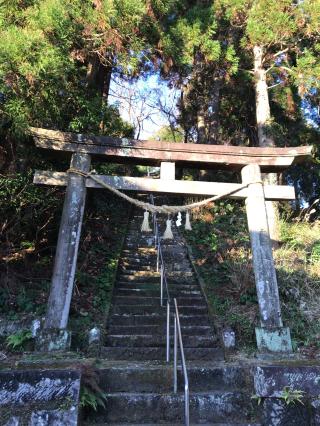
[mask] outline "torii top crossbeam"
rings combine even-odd
[[[220,168],[226,168],[234,170],[239,170],[246,165],[253,164],[258,164],[263,172],[280,172],[292,165],[311,159],[312,151],[312,146],[305,146],[285,148],[276,148],[272,147],[266,148],[236,146],[174,143],[170,142],[148,141],[102,136],[97,136],[69,133],[39,128],[31,128],[30,131],[35,140],[36,147],[68,152],[86,153],[110,162],[143,164],[148,165],[158,165],[162,162],[175,162],[177,166],[201,169]]]

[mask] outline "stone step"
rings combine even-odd
[[[152,266],[154,271],[156,271],[157,260],[155,255],[153,258],[143,258],[139,257],[139,262],[138,259],[120,259],[122,260],[118,263],[122,266],[130,266],[133,268],[138,268],[142,266]]]
[[[137,253],[133,250],[127,250],[124,252],[122,252],[121,260],[131,261],[134,263],[141,263],[142,260],[156,260],[157,258],[157,251],[149,253]],[[175,251],[175,253],[170,253],[168,249],[168,251],[162,253],[165,260],[175,260],[176,258],[183,261],[184,260],[188,261],[188,257],[184,251]],[[172,258],[174,254],[175,259],[172,259]]]
[[[160,276],[155,282],[137,281],[132,280],[130,281],[120,281],[121,276],[114,289],[143,289],[160,290]],[[199,285],[195,283],[181,282],[168,282],[168,286],[170,290],[175,290],[179,291],[184,290],[198,290],[200,289]]]
[[[133,296],[119,296],[116,291],[111,304],[116,305],[131,305],[156,306],[160,306],[160,297],[155,297]],[[202,296],[189,296],[187,297],[177,297],[177,302],[179,308],[183,306],[202,307],[207,307],[205,300]]]
[[[144,283],[126,282],[122,282],[115,286],[115,292],[120,291],[130,290],[134,291],[138,290],[143,291],[150,291],[159,295],[160,293],[160,282],[156,283]],[[170,282],[168,286],[169,288],[170,294],[176,293],[178,295],[181,291],[187,292],[200,291],[200,287],[196,285],[189,284],[170,284]]]
[[[155,236],[153,231],[149,232],[141,232],[141,228],[142,220],[141,218],[141,225],[139,222],[138,226],[131,226],[127,235],[127,237],[129,240],[138,241],[136,242],[143,240],[142,241],[146,239],[152,238],[154,242]]]
[[[147,393],[126,393],[110,393],[106,394],[105,408],[99,407],[97,412],[91,416],[99,421],[116,422],[141,422],[141,424],[149,422],[170,422],[172,423],[183,422],[184,418],[184,394],[173,394]],[[244,422],[249,414],[246,407],[250,406],[249,396],[241,392],[228,392],[218,391],[216,392],[190,394],[190,418],[191,422],[222,422],[231,421]]]
[[[233,423],[235,422],[229,423],[195,423],[191,422],[189,426],[263,426],[259,423]],[[109,423],[111,422],[106,423],[94,422],[93,424],[91,420],[90,422],[84,421],[82,426],[93,426],[91,425],[98,426],[126,426],[139,425],[141,426],[141,422],[136,423],[130,422],[132,423]],[[171,423],[143,423],[143,426],[180,426],[182,425],[181,421],[180,423],[175,423],[169,422]]]
[[[111,325],[108,330],[107,334],[120,335],[126,334],[131,335],[151,334],[154,335],[158,334],[163,335],[166,331],[166,325],[164,322],[163,325],[121,325],[123,326],[115,325]],[[213,335],[212,327],[208,325],[202,326],[188,325],[190,326],[181,326],[182,335],[209,336]],[[173,334],[174,327],[172,324],[169,331]]]
[[[140,249],[147,248],[154,249],[154,238],[152,237],[148,237],[150,238],[143,240],[145,241],[139,241],[139,240],[131,242],[132,241],[125,241],[124,245],[124,249],[126,250],[135,251]]]
[[[127,297],[130,296],[155,297],[159,297],[160,290],[159,286],[149,289],[144,289],[139,287],[129,288],[131,287],[115,287],[115,294],[118,296],[123,296]],[[180,290],[174,290],[170,289],[170,296],[175,298],[179,297],[196,296],[201,296],[200,290],[189,290],[191,289],[184,290],[178,289]]]
[[[109,317],[108,322],[111,325],[125,326],[136,325],[160,325],[166,323],[166,313],[164,309],[163,313],[154,313],[142,315],[143,314],[114,314]],[[206,326],[210,324],[210,321],[208,315],[180,315],[180,320],[182,328],[183,324],[188,325]]]
[[[149,278],[154,276],[156,277],[160,276],[160,272],[156,271],[156,264],[150,265],[131,265],[125,266],[120,263],[119,270],[119,274],[126,276],[126,275],[135,276],[145,276]],[[168,280],[172,278],[168,277],[169,273],[177,274],[179,272],[183,272],[183,274],[186,274],[184,279],[188,279],[193,272],[191,268],[186,268],[183,264],[173,265],[172,264],[167,267],[167,276]]]
[[[141,247],[136,251],[134,251],[130,249],[123,248],[122,252],[122,256],[127,256],[125,255],[132,256],[137,256],[141,257],[146,256],[155,256],[157,253],[157,251],[155,247],[154,246],[152,247]]]
[[[167,365],[158,365],[147,362],[143,363],[134,363],[126,365],[119,363],[116,364],[111,362],[109,367],[103,368],[99,368],[99,386],[106,392],[110,393],[121,392],[158,393],[171,393],[173,389],[173,370],[172,363]],[[199,364],[192,362],[187,362],[188,378],[191,392],[203,392],[241,390],[250,389],[253,383],[248,383],[249,372],[244,368],[237,366],[218,366],[213,363],[203,362]],[[184,384],[183,375],[180,366],[178,372],[178,391],[183,393]]]
[[[135,250],[133,250],[130,248],[123,247],[122,253],[122,256],[132,256],[136,257],[152,256],[156,256],[157,254],[157,250],[154,245],[153,246],[149,247],[151,246],[142,247],[144,246],[139,247]]]
[[[156,256],[151,257],[147,258],[143,258],[140,256],[138,257],[129,257],[131,258],[126,257],[122,257],[119,263],[122,267],[123,266],[129,267],[127,266],[135,267],[148,266],[152,266],[155,271],[156,267],[156,263],[157,261]]]
[[[138,275],[140,276],[145,275],[149,276],[148,272],[152,274],[149,275],[153,276],[154,273],[156,277],[157,276],[161,275],[156,270],[156,269],[155,265],[129,265],[125,265],[121,262],[119,266],[119,270],[121,274],[130,275]]]
[[[117,304],[112,306],[111,311],[112,314],[141,314],[139,315],[146,314],[160,314],[165,308],[160,306],[140,305],[121,305]],[[208,313],[207,306],[193,306],[185,305],[183,306],[179,306],[179,313],[185,315],[199,315]]]
[[[160,283],[160,274],[153,273],[148,275],[139,275],[141,274],[132,275],[120,273],[118,279],[119,283],[126,283],[130,282],[141,283]],[[176,284],[191,285],[199,285],[194,276],[188,276],[184,278],[180,276],[167,276],[167,280],[170,285]]]
[[[108,334],[105,342],[106,346],[113,347],[164,347],[166,344],[166,334],[156,335],[149,334],[133,335],[129,334],[121,335],[114,335]],[[217,340],[214,336],[198,335],[199,336],[189,335],[185,335],[183,339],[183,344],[185,348],[189,347],[196,348],[209,348],[214,346]],[[171,334],[170,338],[171,344],[173,341],[173,334]]]
[[[167,278],[178,279],[182,279],[195,278],[194,275],[194,273],[189,271],[185,272],[181,271],[177,271],[173,272],[168,272],[167,274]],[[147,271],[148,272],[143,272],[142,271],[141,276],[152,276],[153,273],[161,275],[160,274],[160,272],[152,271],[152,273]],[[129,274],[122,274],[125,275],[131,275]]]
[[[166,351],[165,347],[147,347],[143,348],[135,347],[109,347],[105,346],[101,348],[101,357],[106,359],[120,361],[118,360],[139,361],[165,361],[166,357]],[[213,347],[211,348],[184,348],[185,356],[187,361],[195,360],[199,361],[222,361],[224,358],[224,353],[222,349],[217,347]],[[173,353],[171,349],[171,358],[172,360]]]
[[[148,264],[125,264],[121,262],[119,266],[119,273],[122,275],[146,276],[148,277],[153,276],[159,276],[161,272],[157,272],[156,267],[156,262]],[[184,273],[192,273],[192,268],[186,266],[181,262],[176,265],[172,263],[166,267],[167,274],[174,272],[175,274],[180,271],[184,271]]]
[[[124,276],[124,277],[128,276],[141,277],[152,278],[156,278],[160,277],[160,272],[156,272],[155,267],[146,267],[145,269],[141,268],[132,269],[128,269],[121,267],[120,266],[119,274],[120,276]]]

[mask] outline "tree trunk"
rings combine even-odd
[[[220,97],[220,92],[222,84],[221,78],[217,77],[214,81],[212,89],[211,98],[209,104],[210,108],[209,123],[209,144],[217,144],[219,137],[219,119]]]
[[[87,81],[88,87],[92,89],[96,94],[100,96],[101,102],[101,109],[103,104],[107,104],[111,80],[113,65],[106,65],[102,64],[98,56],[96,55],[90,59],[87,70]],[[99,128],[102,134],[104,133],[105,129],[105,125],[104,120],[100,121]]]
[[[206,124],[205,109],[205,105],[203,100],[199,106],[199,108],[197,112],[197,132],[198,134],[197,143],[201,144],[205,144],[208,143]],[[207,170],[199,170],[198,178],[200,181],[204,181],[208,179],[208,174]]]
[[[198,137],[197,142],[201,144],[203,144],[207,142],[206,131],[205,109],[203,103],[200,106],[199,104],[199,109],[197,113],[197,125]]]
[[[273,137],[268,134],[268,128],[271,118],[268,89],[266,78],[266,71],[263,64],[263,58],[264,52],[262,46],[254,46],[253,50],[254,56],[254,69],[255,83],[256,105],[256,115],[259,145],[261,147],[269,147],[276,146]],[[266,204],[268,222],[270,237],[274,248],[278,247],[279,235],[279,215],[277,202],[267,201]],[[268,174],[263,177],[264,182],[272,184],[277,184],[277,174]]]
[[[188,139],[190,130],[190,121],[191,121],[188,116],[188,95],[190,91],[190,82],[186,82],[188,83],[182,85],[181,90],[179,106],[180,106],[180,124],[182,128],[184,131],[184,143],[188,143]]]
[[[103,65],[100,61],[97,55],[91,58],[91,59],[88,65],[87,76],[87,82],[89,87],[94,89],[101,97],[101,99],[107,102],[110,86],[112,71],[112,65],[107,66]]]

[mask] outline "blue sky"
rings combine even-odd
[[[139,139],[147,139],[151,137],[162,127],[169,125],[169,120],[173,121],[176,114],[176,102],[180,92],[171,87],[158,76],[153,74],[147,78],[140,78],[136,81],[132,81],[128,82],[117,77],[113,78],[111,83],[109,99],[112,104],[116,104],[119,108],[121,116],[127,121],[131,122],[136,127],[136,133],[135,137],[139,136]]]

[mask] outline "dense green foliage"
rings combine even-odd
[[[160,66],[163,75],[182,91],[179,122],[186,134],[185,140],[208,142],[217,141],[239,144],[256,144],[252,66],[254,45],[262,46],[265,52],[264,65],[268,71],[268,84],[274,88],[269,92],[274,124],[271,128],[278,145],[310,143],[310,135],[301,116],[301,102],[304,98],[310,106],[315,106],[319,100],[319,80],[320,13],[318,0],[307,0],[297,3],[286,0],[262,0],[172,1],[92,0],[68,2],[64,0],[44,0],[40,1],[8,1],[2,4],[0,24],[0,134],[8,140],[8,135],[20,136],[25,135],[28,124],[78,132],[90,132],[129,136],[133,129],[121,120],[116,109],[110,106],[107,101],[111,74],[124,75],[131,78],[152,73]],[[292,136],[299,127],[299,137],[292,141]],[[280,111],[290,119],[284,124]],[[9,156],[9,143],[3,148]]]
[[[140,25],[146,17],[146,7],[144,2],[131,1],[119,2],[106,1],[102,2],[80,1],[45,0],[40,2],[7,2],[0,24],[0,90],[2,94],[2,125],[9,124],[12,132],[21,136],[30,124],[65,130],[98,132],[103,131],[110,133],[130,134],[130,126],[124,126],[123,130],[121,121],[117,116],[117,112],[102,101],[97,75],[99,71],[100,59],[105,68],[115,65],[124,72],[135,72],[141,53],[145,46],[144,38],[137,28],[146,29],[146,25]],[[100,124],[105,122],[105,127]]]
[[[21,331],[16,333],[8,336],[6,340],[7,347],[13,350],[20,349],[24,346],[26,342],[30,341],[32,338],[32,334],[30,330],[23,330]]]

